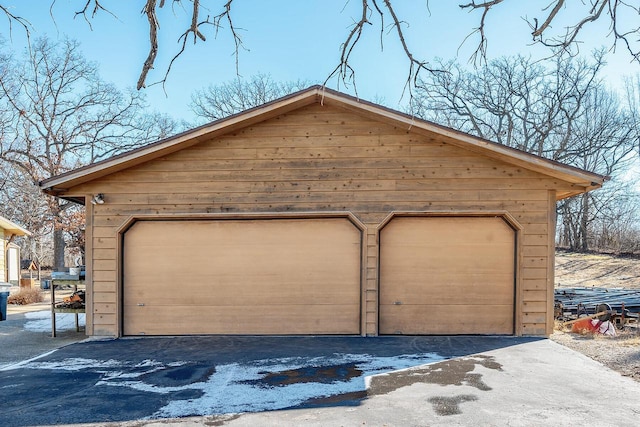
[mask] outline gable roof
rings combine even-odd
[[[20,226],[5,218],[0,215],[0,229],[4,229],[8,234],[18,236],[30,236],[31,234],[30,232]]]
[[[477,153],[481,155],[499,160],[574,184],[575,191],[558,192],[557,200],[569,197],[601,187],[606,177],[509,147],[427,121],[317,85],[268,103],[216,121],[102,161],[67,172],[41,181],[40,186],[45,193],[63,198],[67,190],[74,186],[94,180],[166,155],[214,138],[312,104],[334,105],[391,125],[403,127],[408,131],[431,136],[436,135],[445,142]],[[84,204],[84,199],[68,197],[68,199]]]

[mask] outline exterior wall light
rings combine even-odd
[[[100,204],[98,205],[104,204],[104,194],[102,193],[98,193],[92,197],[91,202],[93,205]]]

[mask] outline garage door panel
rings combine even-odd
[[[291,283],[282,282],[276,283],[264,283],[260,285],[250,286],[235,285],[231,289],[228,285],[229,281],[215,283],[212,278],[206,280],[210,280],[208,286],[190,289],[188,285],[182,284],[179,288],[157,287],[154,282],[138,282],[136,287],[128,291],[129,301],[136,303],[167,305],[178,304],[195,305],[206,304],[219,305],[244,305],[247,300],[247,294],[251,292],[251,301],[257,304],[299,304],[302,299],[312,300],[316,304],[333,304],[340,300],[357,301],[360,293],[347,283],[333,288],[329,292],[320,285],[299,282]]]
[[[498,334],[513,333],[515,282],[515,232],[500,217],[396,217],[380,233],[380,333],[443,334],[491,333]],[[452,327],[444,327],[425,321],[431,313],[444,314],[464,310],[462,317],[463,321]],[[465,319],[476,318],[474,327],[468,329],[469,322]]]
[[[440,304],[436,305],[424,305],[380,306],[380,316],[389,320],[381,325],[380,334],[397,334],[422,335],[427,330],[429,334],[439,335],[468,334],[513,334],[513,305],[449,305]]]
[[[505,242],[511,239],[507,236],[513,231],[509,225],[500,218],[490,217],[395,217],[383,230],[390,233],[385,237],[390,242],[397,242],[407,237],[414,236],[413,242],[421,242],[426,238],[426,245],[438,246],[438,242],[444,239],[450,240],[453,244],[481,244],[478,242],[486,242],[490,243]],[[412,227],[412,233],[408,236],[402,234],[406,227]]]
[[[402,252],[382,253],[388,258],[384,261],[394,261],[388,263],[388,271],[397,274],[406,274],[409,269],[420,268],[424,270],[428,270],[433,274],[455,274],[461,271],[468,271],[479,274],[499,272],[513,265],[512,241],[505,245],[491,248],[491,256],[478,257],[477,253],[485,250],[487,246],[473,245],[458,245],[456,249],[451,249],[436,245],[432,246],[422,245],[408,246],[399,242],[395,247],[402,247]],[[424,256],[424,252],[429,253],[429,257]],[[452,264],[460,268],[452,269]],[[443,242],[452,243],[444,238]],[[464,247],[464,251],[460,251],[460,247]],[[451,262],[454,255],[455,261]]]
[[[279,324],[269,328],[283,329],[275,333],[290,333],[291,328],[283,323],[296,316],[306,317],[305,313],[330,312],[332,307],[349,311],[323,320],[329,324],[347,322],[337,327],[318,326],[318,320],[297,319],[296,333],[320,334],[325,333],[359,333],[361,232],[346,218],[319,218],[282,220],[140,221],[124,234],[124,334],[225,333],[258,334],[265,333],[264,319],[274,319]],[[201,315],[226,318],[236,326],[227,332],[217,326],[222,320],[213,322],[209,327],[198,324],[197,316],[188,316],[174,325],[171,313],[177,309],[181,315],[191,310]],[[255,318],[248,307],[261,307],[262,318]],[[153,322],[140,313],[162,312]],[[244,317],[245,322],[232,320],[235,316]],[[283,307],[292,313],[282,314]]]
[[[479,304],[513,304],[513,293],[502,283],[483,283],[479,286],[471,283],[465,283],[458,286],[454,286],[448,283],[433,281],[419,288],[417,287],[400,286],[401,282],[396,284],[385,282],[385,286],[393,286],[397,289],[394,293],[385,292],[380,299],[380,304],[388,304],[393,305],[397,303],[408,304],[455,304],[464,299],[468,299]],[[504,279],[513,281],[512,277]]]
[[[328,260],[315,260],[325,264],[324,269],[316,265],[310,266],[305,266],[304,270],[300,271],[300,265],[309,261],[303,260],[298,260],[291,262],[257,262],[250,265],[235,265],[237,261],[233,263],[218,259],[210,260],[206,263],[189,264],[187,260],[173,264],[172,268],[156,267],[147,271],[132,271],[127,275],[131,279],[136,279],[135,284],[140,280],[163,282],[158,280],[173,275],[179,270],[181,277],[180,281],[183,282],[187,280],[200,281],[207,279],[214,279],[227,282],[236,281],[240,278],[262,278],[276,276],[283,280],[290,281],[303,281],[307,283],[322,283],[322,277],[326,275],[326,263],[340,260],[343,256],[337,255]],[[358,269],[357,265],[342,266],[338,263],[335,267],[336,276],[343,273],[348,281],[354,271]],[[152,264],[156,261],[136,259],[131,261]],[[313,252],[305,251],[306,255]],[[245,253],[245,256],[254,256]],[[345,254],[347,257],[354,254]],[[277,255],[286,257],[288,255]]]
[[[282,271],[277,267],[305,263],[305,272],[310,269],[323,270],[323,264],[307,263],[309,255],[317,256],[320,261],[353,255],[353,248],[360,248],[356,229],[345,220],[335,223],[325,222],[325,231],[302,221],[286,221],[286,225],[276,221],[229,221],[228,230],[212,223],[211,227],[195,222],[138,222],[126,235],[128,239],[135,239],[136,235],[142,236],[135,241],[136,250],[126,254],[129,264],[146,263],[154,263],[157,270],[172,271],[181,267],[195,267],[200,275],[215,264],[241,271],[264,271],[268,269]],[[171,247],[166,260],[159,258],[162,254],[157,251]],[[328,252],[321,248],[332,248]],[[346,228],[341,222],[347,222]],[[156,234],[163,234],[162,239]],[[128,274],[136,274],[133,270]]]
[[[489,271],[485,273],[479,272],[466,273],[464,272],[452,272],[449,274],[441,274],[423,269],[412,269],[409,271],[400,272],[391,280],[389,280],[385,283],[401,285],[401,289],[415,289],[416,293],[427,289],[431,286],[442,286],[443,290],[451,286],[451,291],[462,291],[476,287],[484,287],[493,288],[505,286],[507,282],[513,284],[513,276],[502,271]],[[415,273],[422,273],[428,279],[416,280]],[[487,281],[488,274],[492,277],[492,281]]]
[[[229,306],[209,307],[205,310],[199,310],[197,306],[180,306],[173,305],[151,310],[140,309],[136,306],[128,308],[128,335],[187,335],[210,334],[255,334],[259,335],[276,334],[291,335],[308,334],[311,329],[317,334],[353,334],[352,324],[359,322],[358,305],[305,305],[276,307],[255,305],[247,306]],[[168,323],[158,316],[159,313],[174,320]],[[250,332],[246,332],[248,323],[254,325]]]

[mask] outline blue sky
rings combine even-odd
[[[261,72],[281,81],[303,79],[322,83],[338,63],[340,46],[348,34],[350,25],[359,17],[360,1],[326,0],[284,1],[237,0],[233,5],[233,17],[246,49],[239,53],[239,75],[247,77]],[[141,12],[144,1],[103,0],[103,4],[117,17],[101,12],[91,22],[92,30],[81,16],[74,17],[74,12],[84,4],[84,0],[56,0],[50,16],[50,0],[6,0],[1,3],[11,8],[12,13],[28,18],[32,24],[32,37],[47,35],[52,38],[67,36],[79,40],[86,57],[99,63],[102,77],[122,88],[135,86],[142,64],[148,53],[148,24]],[[205,28],[207,43],[189,44],[187,51],[175,64],[164,91],[160,84],[144,89],[152,108],[180,119],[193,120],[188,106],[192,92],[209,85],[229,81],[237,76],[231,38],[226,28],[222,28],[215,39],[213,28]],[[460,46],[466,37],[479,22],[480,14],[461,11],[457,1],[432,0],[428,5],[426,1],[397,0],[395,4],[399,16],[408,21],[405,29],[408,43],[416,57],[430,60],[434,58],[455,59],[465,64],[476,46],[477,38],[473,36]],[[394,34],[387,31],[383,34],[384,52],[380,48],[380,25],[374,20],[353,55],[359,97],[371,100],[383,99],[389,107],[401,109],[407,98],[400,100],[408,70],[408,63]],[[540,59],[549,53],[544,48],[530,45],[530,31],[522,16],[535,16],[549,1],[509,1],[490,14],[487,21],[490,58],[521,53]],[[188,12],[180,8],[171,8],[171,0],[160,14],[160,49],[155,68],[147,82],[152,83],[162,78],[170,59],[178,50],[177,38],[188,22]],[[620,52],[608,58],[607,77],[611,85],[618,86],[622,75],[638,74],[640,66],[630,63],[629,56]],[[587,28],[583,35],[583,52],[609,44],[607,25],[598,24]],[[24,32],[16,26],[10,39],[5,20],[0,28],[9,45],[18,51],[24,48]],[[327,86],[353,94],[353,86],[346,87],[333,78]],[[562,16],[576,16],[577,10],[564,8]],[[202,3],[222,5],[222,0]],[[211,15],[218,14],[218,9],[211,9]]]

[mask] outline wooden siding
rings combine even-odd
[[[392,211],[444,212],[506,211],[522,225],[518,279],[518,292],[522,307],[517,307],[516,334],[543,335],[549,332],[549,288],[552,284],[553,225],[550,216],[552,192],[576,190],[570,183],[503,162],[487,158],[444,142],[437,137],[418,135],[342,109],[315,104],[205,142],[71,189],[66,194],[83,196],[100,192],[105,194],[105,205],[94,205],[88,255],[93,267],[92,324],[88,328],[95,335],[119,335],[118,251],[117,230],[133,214],[178,214],[271,213],[349,211],[367,225],[364,235],[363,314],[365,334],[374,335],[378,332],[378,254],[377,227]]]

